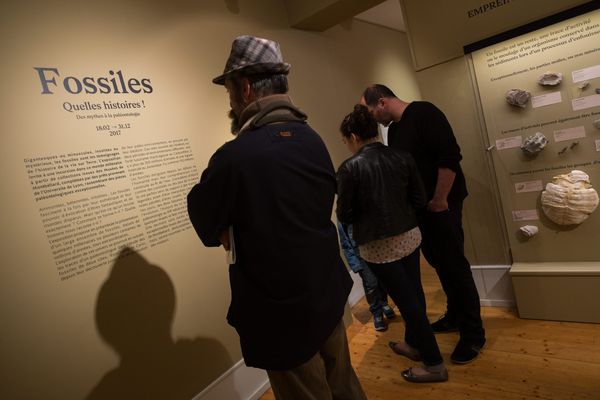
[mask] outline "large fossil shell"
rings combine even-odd
[[[540,132],[538,132],[533,135],[525,139],[521,147],[522,152],[529,157],[533,157],[543,150],[543,148],[547,145],[548,141],[546,137]]]
[[[562,174],[554,177],[552,181],[546,185],[546,189],[542,192],[541,197],[542,209],[547,217],[554,222],[560,225],[568,225],[579,224],[585,220],[597,207],[599,202],[599,198],[597,193],[590,183],[589,177],[585,172],[577,170],[573,170],[568,174]]]
[[[538,82],[540,85],[547,86],[553,86],[557,85],[562,82],[563,78],[563,77],[562,73],[558,72],[546,72],[538,78]]]
[[[529,92],[519,89],[510,89],[506,94],[506,100],[509,104],[523,108],[525,108],[531,96]]]

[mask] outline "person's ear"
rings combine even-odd
[[[383,107],[381,108],[385,107],[385,106],[387,102],[386,98],[382,97],[383,98],[379,98],[378,101],[377,105]]]
[[[351,138],[352,142],[357,143],[359,141],[359,137],[354,133],[351,133]]]
[[[251,87],[249,79],[245,77],[242,77],[240,83],[241,90],[243,101],[244,99],[245,103],[249,103],[253,101],[254,99],[254,95],[252,90]]]

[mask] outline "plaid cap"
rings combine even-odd
[[[223,74],[213,79],[212,82],[220,85],[224,85],[225,79],[229,74],[236,72],[242,72],[247,75],[264,73],[281,74],[287,74],[291,68],[290,64],[283,62],[281,51],[278,43],[267,39],[245,35],[238,37],[233,41],[231,51],[224,70]]]

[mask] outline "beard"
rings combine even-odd
[[[230,118],[231,122],[230,129],[231,133],[236,137],[239,132],[240,127],[239,124],[239,118],[232,108],[230,109],[228,113],[228,117]]]

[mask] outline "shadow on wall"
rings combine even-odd
[[[124,248],[120,253],[107,280],[103,284],[98,294],[96,309],[96,322],[98,331],[106,343],[117,352],[120,358],[119,366],[104,375],[88,396],[87,400],[152,399],[188,400],[192,398],[229,368],[232,362],[224,346],[219,342],[210,338],[180,339],[175,342],[171,336],[171,330],[175,308],[175,292],[173,284],[164,270],[149,263],[130,248]]]

